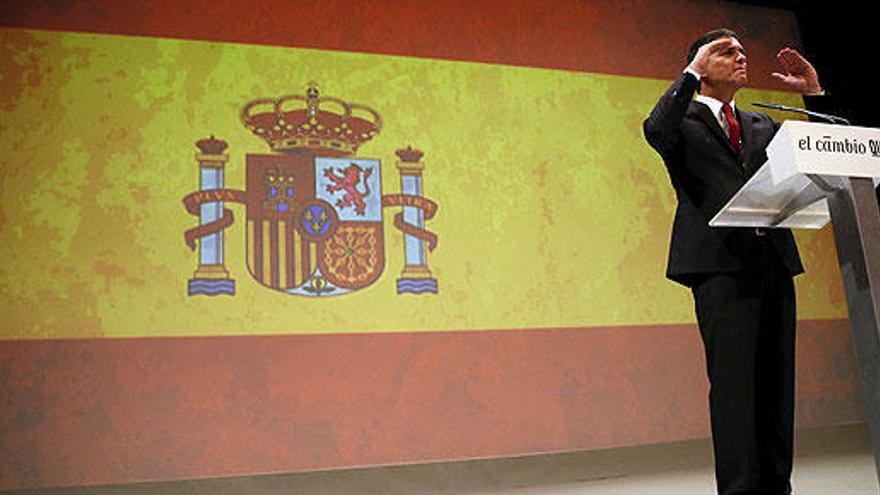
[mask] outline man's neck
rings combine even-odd
[[[738,89],[737,87],[715,87],[705,84],[701,86],[700,94],[706,96],[711,97],[728,104],[732,101],[735,94]]]

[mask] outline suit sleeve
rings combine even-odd
[[[688,106],[699,86],[699,81],[695,76],[689,73],[683,73],[661,97],[643,124],[644,133],[649,144],[662,155],[667,154],[678,142],[681,132],[681,124]]]

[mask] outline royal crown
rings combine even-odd
[[[196,142],[196,145],[200,150],[204,154],[220,155],[225,151],[228,145],[225,141],[217,139],[213,134],[208,138],[202,139]]]
[[[353,154],[363,144],[377,135],[381,129],[381,118],[376,111],[364,105],[347,102],[337,98],[321,96],[315,83],[310,83],[305,95],[290,95],[277,98],[263,98],[252,100],[243,107],[241,113],[242,123],[257,136],[265,140],[273,151],[290,152],[307,150],[323,154],[339,156]]]
[[[413,149],[410,144],[404,149],[399,149],[394,152],[402,162],[407,163],[417,163],[425,153],[417,149]]]

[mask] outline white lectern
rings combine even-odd
[[[710,226],[787,228],[819,228],[832,221],[859,369],[861,390],[864,400],[877,470],[880,480],[880,315],[880,213],[875,187],[880,181],[880,129],[791,121],[786,121],[766,149],[768,160],[719,212],[710,222]]]

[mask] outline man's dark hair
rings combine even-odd
[[[710,31],[704,34],[693,43],[690,48],[687,57],[687,63],[690,64],[694,59],[699,48],[720,38],[735,38],[739,39],[739,37],[733,30],[722,28]]]

